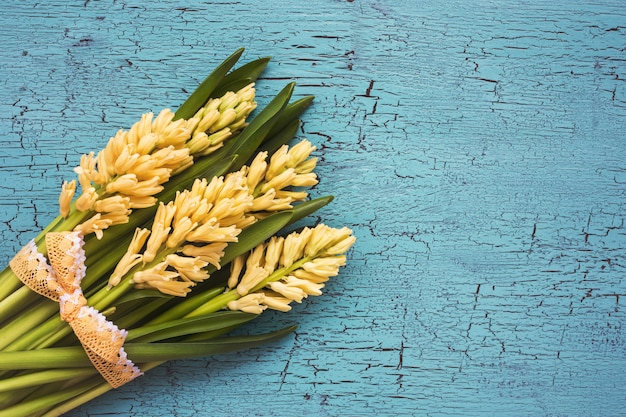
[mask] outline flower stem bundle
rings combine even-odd
[[[310,199],[309,188],[317,184],[315,148],[307,139],[291,144],[300,126],[299,116],[310,106],[312,96],[290,102],[295,84],[289,84],[258,112],[254,84],[270,59],[258,59],[233,69],[244,50],[238,50],[217,67],[177,110],[146,114],[128,130],[119,130],[101,151],[82,155],[75,178],[62,184],[59,199],[59,216],[35,237],[0,274],[0,416],[57,416],[127,382],[166,361],[221,353],[252,347],[283,337],[294,330],[294,326],[261,335],[235,336],[229,333],[269,310],[285,312],[308,296],[320,296],[325,283],[346,263],[346,254],[355,240],[350,229],[324,225],[296,228],[295,224],[332,201],[332,196]]]

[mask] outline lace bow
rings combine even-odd
[[[19,279],[31,290],[60,303],[60,317],[70,325],[95,368],[114,389],[143,374],[128,358],[123,346],[128,331],[119,328],[94,308],[88,306],[80,285],[86,271],[82,235],[78,232],[61,232],[59,233],[48,233],[45,237],[49,261],[38,251],[34,241],[29,242],[10,262],[10,267]]]

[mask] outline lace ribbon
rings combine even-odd
[[[50,264],[38,250],[33,240],[24,246],[10,262],[10,267],[19,279],[32,290],[59,303],[61,319],[69,324],[78,338],[93,365],[109,384],[114,388],[120,387],[143,373],[128,359],[123,347],[128,332],[120,329],[94,308],[88,306],[80,285],[86,271],[82,235],[78,232],[62,232],[60,233],[48,233],[45,238]]]

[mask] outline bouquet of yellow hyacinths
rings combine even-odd
[[[291,333],[294,326],[262,335],[234,336],[228,333],[269,309],[286,312],[309,295],[320,295],[325,282],[346,263],[346,253],[355,240],[350,229],[325,226],[303,227],[294,224],[330,202],[332,197],[310,199],[306,188],[316,184],[314,146],[306,140],[290,144],[300,126],[299,117],[311,103],[312,96],[290,102],[294,84],[289,84],[252,118],[256,106],[254,83],[270,59],[258,59],[232,70],[244,50],[239,50],[217,67],[175,113],[166,109],[155,116],[148,112],[129,131],[119,130],[100,152],[83,155],[75,171],[78,178],[64,183],[59,197],[60,215],[12,259],[9,267],[0,273],[0,416],[58,416],[111,389],[118,387],[166,361],[220,353],[256,346]]]

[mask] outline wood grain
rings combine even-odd
[[[301,135],[319,145],[321,182],[314,195],[336,194],[336,200],[319,214],[326,224],[352,227],[359,239],[341,276],[327,287],[325,296],[307,301],[287,315],[269,313],[248,330],[264,331],[297,321],[301,325],[294,336],[265,347],[236,354],[171,363],[68,414],[72,416],[283,416],[287,415],[482,416],[626,416],[624,310],[626,171],[624,124],[626,113],[626,15],[621,1],[526,1],[515,5],[501,0],[471,2],[335,0],[221,2],[125,1],[40,2],[8,0],[2,3],[0,116],[0,216],[1,260],[5,262],[55,215],[57,188],[84,152],[100,148],[117,129],[128,127],[144,111],[177,106],[212,66],[239,47],[246,47],[246,59],[269,55],[274,59],[258,85],[261,105],[291,79],[298,83],[296,96],[314,94],[317,102],[307,113]]]

